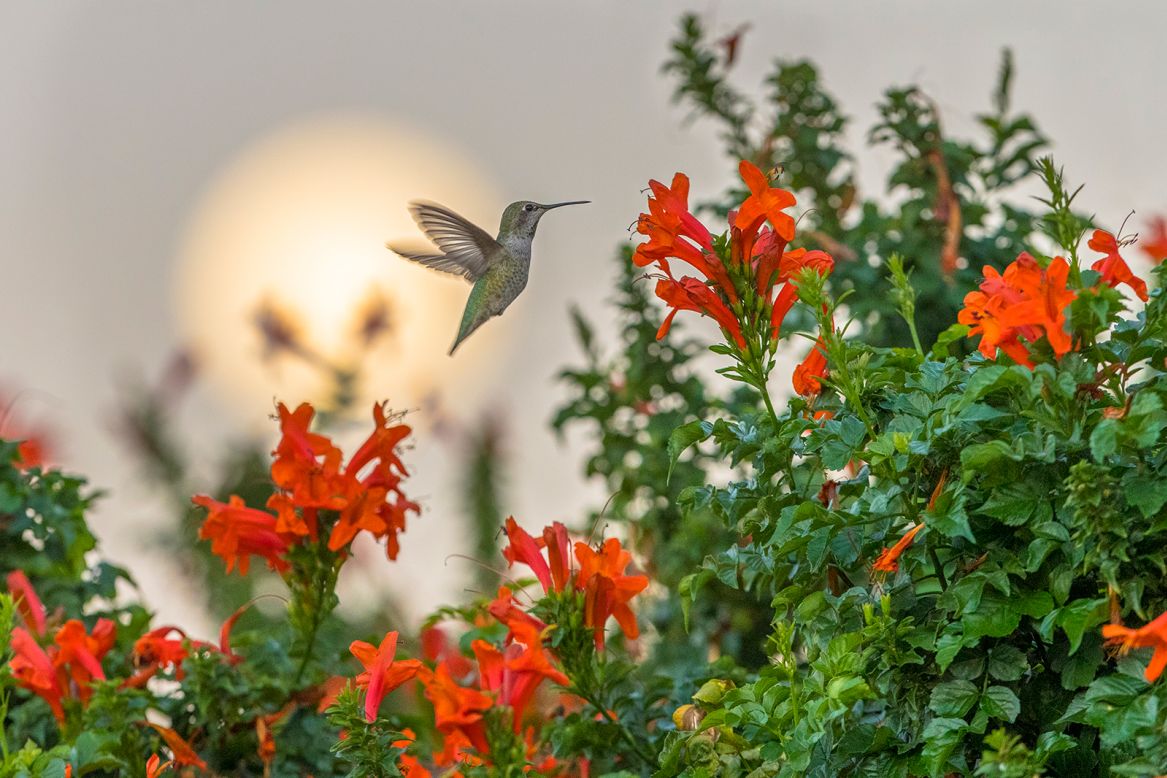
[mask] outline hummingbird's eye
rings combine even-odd
[[[533,211],[535,210],[535,206],[533,203],[529,203],[524,206],[524,210],[529,211]]]

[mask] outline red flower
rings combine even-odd
[[[1071,350],[1071,339],[1065,328],[1065,308],[1076,298],[1076,293],[1066,287],[1070,267],[1062,257],[1055,257],[1044,270],[1030,254],[1024,252],[1000,274],[989,265],[984,268],[985,277],[978,290],[967,294],[958,317],[960,323],[970,325],[969,336],[982,335],[979,351],[989,358],[994,358],[999,348],[1020,364],[1032,367],[1028,349],[1021,343],[1020,337],[1033,344],[1044,334],[1055,354],[1060,357]]]
[[[503,550],[503,554],[510,566],[520,562],[530,567],[546,593],[552,591],[554,584],[550,568],[540,549],[540,543],[521,527],[517,523],[513,517],[506,518],[505,529],[509,542]],[[561,587],[554,590],[561,591]]]
[[[180,680],[185,676],[181,664],[188,655],[186,635],[181,629],[171,626],[163,626],[149,632],[136,640],[132,650],[132,659],[139,670],[129,679],[123,683],[123,687],[140,688],[161,669],[173,669],[175,679]],[[210,644],[199,643],[195,645],[206,646]],[[171,633],[176,633],[178,637],[171,637]]]
[[[619,540],[609,537],[598,552],[583,542],[575,543],[575,552],[581,568],[576,579],[576,588],[585,591],[585,625],[593,628],[596,645],[601,651],[604,646],[604,628],[609,617],[614,617],[625,634],[630,638],[638,638],[639,630],[635,616],[627,602],[648,586],[648,578],[642,575],[630,576],[624,575],[624,571],[631,560],[631,553],[622,548]]]
[[[433,704],[435,715],[435,725],[447,738],[446,746],[448,751],[462,742],[470,744],[482,755],[488,752],[483,714],[494,705],[491,697],[478,690],[459,686],[451,676],[448,668],[444,663],[438,665],[433,672],[422,673],[421,677],[425,686],[425,695]]]
[[[398,534],[405,530],[407,512],[420,512],[420,506],[406,498],[399,486],[407,472],[396,451],[401,442],[410,434],[411,430],[406,424],[391,424],[385,413],[384,404],[375,404],[373,410],[374,430],[349,461],[343,473],[345,501],[341,508],[340,517],[330,534],[329,549],[336,551],[348,545],[361,530],[366,530],[377,539],[386,541],[386,552],[389,559],[396,559],[399,549]],[[371,465],[366,475],[360,475]]]
[[[290,567],[283,557],[289,547],[289,542],[276,531],[277,520],[272,515],[260,510],[246,507],[241,497],[232,495],[227,503],[218,502],[205,495],[197,495],[192,500],[195,504],[207,509],[209,513],[199,532],[200,539],[211,540],[211,551],[225,560],[228,574],[237,566],[242,574],[247,574],[251,555],[263,557],[272,569],[282,572]]]
[[[431,772],[422,766],[417,758],[407,753],[402,753],[398,759],[398,768],[406,778],[431,778]],[[415,733],[411,729],[407,728],[402,730],[403,739],[393,742],[392,747],[404,749],[411,747],[416,741]]]
[[[655,292],[657,296],[673,309],[669,312],[657,333],[657,340],[662,339],[671,327],[672,320],[680,310],[688,310],[709,316],[716,320],[726,334],[730,335],[741,350],[747,347],[739,322],[733,312],[717,294],[714,289],[695,278],[686,276],[677,281],[670,278],[658,280]]]
[[[1145,677],[1148,682],[1155,682],[1167,667],[1167,611],[1152,621],[1142,627],[1134,629],[1111,623],[1102,627],[1102,634],[1108,644],[1118,646],[1121,653],[1125,653],[1134,648],[1154,648],[1151,660],[1145,670]]]
[[[309,404],[303,402],[293,413],[281,402],[277,407],[282,436],[275,450],[271,472],[272,480],[282,489],[290,493],[293,503],[298,507],[339,509],[345,506],[345,491],[343,479],[339,478],[341,452],[327,437],[308,431],[315,412]]]
[[[727,279],[720,261],[713,253],[712,239],[708,230],[688,210],[689,178],[679,171],[674,177],[671,188],[653,180],[648,183],[653,194],[648,199],[649,214],[641,213],[637,223],[637,232],[649,237],[649,241],[638,246],[633,255],[633,263],[641,267],[655,263],[668,275],[672,275],[667,259],[676,258],[686,262],[711,279]]]
[[[163,763],[157,754],[153,754],[148,759],[146,765],[146,778],[157,778],[164,772],[169,770],[174,763],[169,760]]]
[[[358,688],[366,689],[365,708],[366,721],[372,722],[376,720],[378,710],[385,695],[417,675],[422,666],[418,660],[394,660],[398,635],[395,630],[386,633],[379,647],[374,647],[365,641],[353,641],[350,646],[350,651],[364,666],[365,670],[354,679]]]
[[[151,727],[157,731],[171,751],[173,757],[170,763],[175,767],[190,766],[203,770],[207,770],[207,764],[197,754],[187,741],[180,736],[175,730],[153,723],[148,722]]]
[[[15,601],[16,607],[26,626],[39,636],[44,634],[46,629],[46,613],[45,608],[24,572],[16,570],[9,573],[6,578],[7,586]]]
[[[911,545],[916,535],[925,527],[921,522],[910,529],[890,548],[884,549],[873,564],[873,571],[892,573],[898,572],[898,561],[903,552]]]
[[[770,186],[769,179],[752,163],[744,160],[739,163],[739,173],[752,194],[741,205],[732,224],[744,233],[756,233],[763,221],[768,221],[781,238],[788,242],[794,239],[795,225],[794,219],[783,210],[796,205],[796,198],[790,192]]]
[[[97,620],[92,633],[88,633],[81,621],[74,619],[69,620],[57,630],[53,640],[60,651],[54,658],[55,667],[64,668],[81,702],[87,702],[91,694],[90,683],[94,680],[106,680],[99,660],[113,647],[116,636],[116,625],[112,621],[103,618]]]
[[[806,358],[795,368],[792,379],[793,388],[797,394],[806,397],[817,394],[821,390],[820,378],[827,376],[827,358],[823,350],[824,346],[822,338],[820,337]]]
[[[480,682],[482,689],[496,693],[498,703],[512,708],[514,728],[516,732],[520,731],[522,718],[525,711],[540,684],[547,678],[563,686],[570,684],[569,679],[553,665],[543,649],[541,632],[525,629],[518,634],[511,633],[515,641],[502,650],[483,640],[475,640],[472,647],[479,664]]]
[[[544,528],[542,542],[548,553],[549,566],[553,584],[556,591],[563,591],[571,577],[571,554],[569,538],[566,527],[560,522],[554,522],[549,526]]]
[[[421,633],[422,655],[427,661],[446,664],[454,677],[462,678],[468,675],[473,669],[471,661],[461,654],[456,642],[450,640],[445,631],[435,625],[423,629]]]
[[[1152,261],[1157,263],[1167,260],[1167,219],[1162,216],[1157,216],[1151,220],[1150,234],[1140,241],[1140,248]]]
[[[1095,230],[1088,244],[1090,248],[1107,256],[1093,264],[1091,268],[1101,274],[1101,281],[1114,289],[1121,283],[1127,284],[1141,300],[1148,301],[1147,284],[1135,275],[1120,255],[1118,242],[1112,234],[1101,230]]]
[[[17,627],[12,630],[11,645],[13,656],[9,664],[12,675],[21,686],[39,696],[48,703],[54,715],[59,722],[65,720],[62,702],[66,695],[64,683],[58,676],[58,672],[51,657],[37,642],[35,638],[24,628]]]
[[[517,634],[528,634],[528,632],[542,633],[547,627],[542,621],[531,615],[514,603],[513,594],[509,587],[500,586],[497,596],[488,606],[487,611],[508,629],[508,642]]]

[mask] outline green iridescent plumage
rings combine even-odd
[[[546,205],[528,201],[519,201],[509,205],[503,213],[497,237],[493,237],[471,222],[441,205],[425,202],[412,202],[410,208],[413,218],[440,251],[436,252],[420,252],[388,244],[388,248],[403,257],[435,270],[463,276],[474,284],[466,304],[458,334],[450,351],[451,355],[466,338],[489,319],[504,312],[525,288],[529,273],[532,243],[539,220],[549,210],[566,205],[584,203],[588,201],[572,201]]]

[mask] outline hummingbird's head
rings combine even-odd
[[[525,237],[533,237],[538,223],[542,216],[549,210],[567,205],[588,203],[590,201],[569,201],[551,204],[542,204],[531,201],[519,201],[511,204],[506,208],[503,214],[500,227],[500,233]]]

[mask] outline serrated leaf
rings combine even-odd
[[[964,680],[954,680],[941,683],[934,687],[929,702],[929,708],[940,716],[949,717],[962,717],[976,704],[979,694],[978,687],[970,681]]]
[[[681,454],[690,447],[707,439],[712,431],[713,427],[710,423],[698,420],[683,425],[673,430],[669,437],[667,445],[667,452],[669,456],[669,467],[666,482],[670,479],[673,469]]]
[[[1012,690],[1004,686],[994,685],[987,688],[981,698],[981,705],[985,712],[991,717],[1012,723],[1020,712],[1020,700]]]

